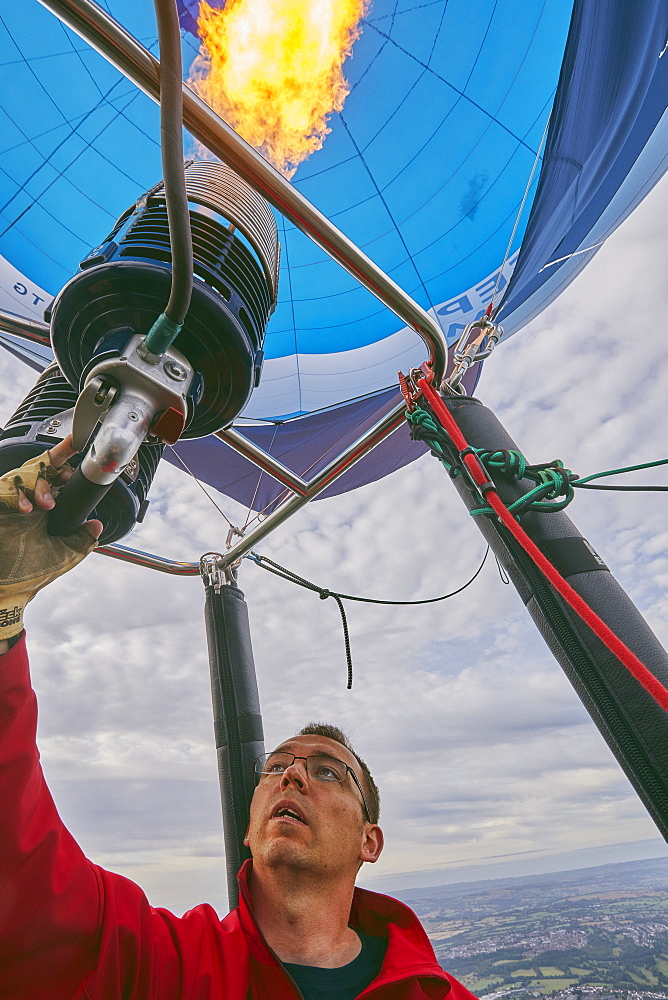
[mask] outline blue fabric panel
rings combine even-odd
[[[401,397],[396,387],[373,396],[275,425],[238,428],[248,438],[308,481],[397,404]],[[256,511],[271,513],[289,493],[283,486],[216,437],[210,436],[199,440],[179,442],[173,449],[165,449],[164,457],[179,469],[183,467],[173,452],[177,452],[197,478]],[[332,497],[375,481],[419,458],[427,449],[422,443],[411,441],[407,424],[400,427],[320,494],[316,499]],[[479,365],[468,371],[464,381],[465,390],[472,395],[483,367]]]
[[[660,58],[668,32],[668,3],[660,0],[576,0],[541,175],[518,262],[497,317],[506,318],[549,279],[561,265],[543,266],[575,251],[605,209],[643,149],[666,108],[668,89],[668,58]]]
[[[396,404],[398,396],[396,388],[375,396],[277,425],[241,428],[243,435],[308,480]],[[199,440],[178,443],[174,449],[198,478],[245,505],[252,505],[254,510],[269,513],[274,509],[277,500],[290,494],[282,485],[214,436]],[[357,471],[359,464],[333,484],[327,496],[344,491],[369,480],[365,461],[363,471]],[[164,456],[177,467],[183,467],[167,448]],[[346,486],[343,482],[349,475],[358,480]],[[404,461],[409,461],[419,455],[421,446],[413,445],[419,450]],[[376,468],[376,475],[386,475],[384,468]]]
[[[451,325],[438,309],[493,274],[502,260],[556,89],[573,0],[498,0],[492,3],[451,0],[374,0],[344,71],[351,89],[342,112],[332,114],[325,146],[299,167],[292,182],[424,306],[433,306],[446,329]],[[0,253],[32,283],[54,295],[69,278],[88,249],[103,240],[115,218],[160,177],[158,111],[151,101],[39,3],[6,3],[0,15]],[[272,419],[316,410],[368,394],[391,384],[363,354],[349,360],[370,375],[366,383],[356,370],[350,386],[320,377],[322,355],[339,355],[333,367],[340,371],[343,352],[382,343],[404,324],[292,225],[279,218],[282,248],[278,306],[268,325],[264,358],[285,360],[268,404],[252,411]],[[153,5],[132,0],[105,0],[105,9],[153,52],[157,52]],[[187,72],[199,48],[196,20],[200,0],[178,0],[183,29],[184,66]],[[528,211],[521,220],[512,251],[518,249]]]

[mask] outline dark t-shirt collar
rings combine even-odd
[[[373,937],[357,930],[362,946],[358,956],[346,965],[338,968],[323,968],[286,963],[282,964],[295,982],[306,1000],[353,1000],[369,986],[379,973],[383,963],[387,946],[387,938]]]

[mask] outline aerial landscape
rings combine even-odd
[[[612,997],[639,1000],[668,997],[668,857],[570,871],[409,890],[397,894],[419,914],[441,964],[478,996],[490,999],[550,996],[559,1000]]]

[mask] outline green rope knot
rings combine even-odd
[[[430,413],[418,406],[412,411],[406,411],[405,415],[410,427],[411,440],[424,441],[429,447],[432,455],[440,460],[448,472],[453,472],[453,466],[446,456],[449,439],[443,430]]]
[[[610,490],[668,491],[668,486],[609,486],[593,484],[592,480],[620,474],[668,465],[668,458],[605,471],[580,478],[564,467],[562,460],[556,459],[551,462],[530,466],[520,451],[503,449],[494,451],[472,448],[487,470],[509,478],[519,479],[530,478],[537,484],[507,508],[518,515],[528,509],[544,513],[563,510],[573,499],[575,487],[587,489]],[[413,412],[406,412],[406,418],[410,426],[412,439],[424,441],[430,448],[433,455],[439,459],[451,476],[463,475],[462,465],[453,463],[455,451],[451,441],[443,429],[429,412],[418,405]],[[493,509],[485,505],[470,512],[472,516],[486,515],[494,516]]]
[[[494,470],[508,477],[520,479],[524,478],[527,465],[526,460],[520,451],[514,450],[500,449],[496,451],[490,451],[482,449],[475,449],[478,456],[489,471]]]
[[[407,421],[412,425],[423,425],[432,429],[435,433],[439,431],[439,428],[431,414],[427,411],[417,405],[412,411],[408,410],[405,413]]]
[[[572,482],[578,478],[558,459],[545,463],[530,466],[522,453],[514,449],[500,449],[494,450],[473,448],[475,453],[488,472],[514,480],[529,479],[537,484],[507,508],[517,515],[529,510],[545,513],[562,510],[570,503],[574,495]],[[406,413],[406,418],[410,426],[412,439],[424,441],[451,475],[461,475],[461,469],[451,461],[453,447],[448,436],[432,414],[417,405],[414,410]],[[470,511],[472,516],[494,515],[492,508],[486,505]]]
[[[508,510],[518,515],[529,510],[542,513],[556,512],[564,509],[574,497],[573,481],[577,478],[571,471],[565,468],[561,460],[556,459],[551,462],[530,466],[519,452],[508,452],[518,458],[514,466],[517,472],[513,474],[516,479],[527,478],[538,484],[507,507]],[[496,456],[499,454],[481,451],[477,452],[486,468],[500,469]],[[471,516],[490,515],[494,513],[490,507],[485,506],[471,511]],[[503,472],[510,466],[504,466]],[[490,454],[492,459],[487,459]]]

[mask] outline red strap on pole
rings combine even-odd
[[[527,534],[507,508],[494,488],[489,488],[489,476],[474,451],[468,451],[462,458],[475,484],[484,488],[485,500],[498,516],[500,520],[531,558],[559,594],[602,642],[633,675],[645,689],[664,710],[668,711],[668,691],[650,671],[557,571]],[[462,452],[470,447],[454,419],[445,406],[439,395],[424,378],[418,381],[417,385],[458,451]]]

